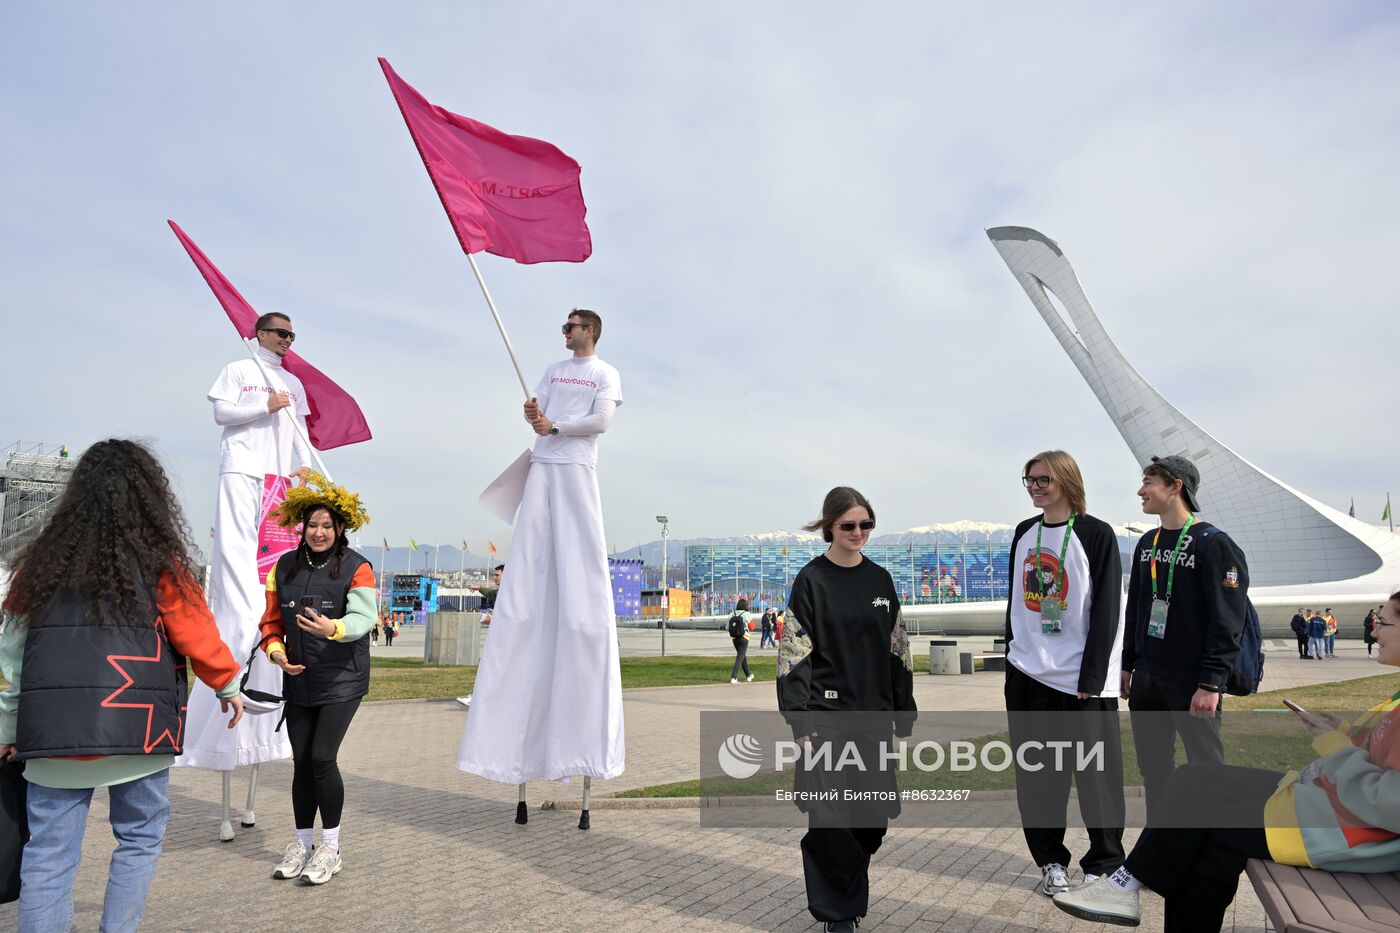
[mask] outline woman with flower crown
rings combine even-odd
[[[358,496],[314,473],[306,486],[290,490],[277,518],[284,527],[303,525],[299,546],[283,555],[267,578],[266,610],[260,623],[261,645],[270,661],[283,669],[284,714],[294,761],[292,792],[296,836],[272,875],[279,879],[301,878],[304,883],[322,885],[341,870],[340,831],[345,788],[335,758],[369,684],[370,632],[376,621],[375,580],[370,562],[348,546],[347,532],[357,530],[369,521]],[[313,829],[318,810],[322,828],[320,844],[313,849]]]

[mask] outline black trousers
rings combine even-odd
[[[1207,718],[1192,717],[1189,712],[1192,697],[1198,688],[1196,683],[1134,671],[1129,701],[1135,749],[1144,782],[1148,825],[1152,824],[1164,798],[1166,788],[1175,766],[1176,736],[1180,734],[1189,762],[1223,764],[1224,754],[1220,733],[1220,715],[1225,701],[1222,695],[1215,717]]]
[[[866,916],[869,898],[869,868],[871,856],[880,848],[887,828],[823,828],[811,827],[801,841],[804,875],[809,911],[816,920],[827,922]]]
[[[1279,772],[1225,765],[1188,763],[1174,772],[1164,793],[1160,824],[1144,829],[1124,865],[1138,880],[1165,898],[1165,930],[1182,933],[1207,933],[1220,930],[1226,911],[1236,895],[1239,879],[1249,858],[1270,859],[1264,825],[1264,806],[1283,776]]]
[[[1306,658],[1308,655],[1308,636],[1305,634],[1295,634],[1300,658]]]
[[[1038,771],[1016,770],[1017,799],[1025,837],[1031,856],[1039,868],[1052,863],[1071,866],[1072,855],[1064,843],[1067,805],[1072,781],[1078,788],[1079,807],[1091,845],[1079,864],[1085,873],[1106,874],[1116,869],[1125,858],[1122,840],[1125,817],[1121,736],[1115,698],[1091,698],[1084,700],[1046,686],[1008,663],[1004,690],[1012,746],[1019,749],[1024,741],[1103,742],[1103,770],[1073,771],[1075,753],[1066,756],[1069,768],[1053,768],[1047,763]]]
[[[742,665],[742,672],[746,677],[750,675],[750,669],[747,661],[748,639],[741,636],[732,639],[736,652],[736,656],[731,675],[732,680],[738,678]]]
[[[312,829],[319,808],[323,829],[339,827],[344,800],[344,786],[337,762],[338,750],[362,699],[357,698],[346,702],[310,707],[287,703],[285,707],[289,741],[292,747],[294,766],[292,792],[296,829]]]

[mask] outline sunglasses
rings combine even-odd
[[[567,336],[573,328],[583,328],[588,327],[591,325],[575,322],[567,322],[561,326],[562,333]]]
[[[264,328],[260,331],[274,333],[281,339],[292,341],[296,340],[296,333],[282,328]]]
[[[842,532],[849,533],[858,529],[863,532],[868,532],[875,528],[875,521],[871,520],[865,520],[860,522],[850,521],[838,522],[834,524],[834,527]]]
[[[1022,476],[1023,485],[1028,489],[1033,487],[1039,489],[1047,489],[1052,482],[1052,478],[1048,476]]]

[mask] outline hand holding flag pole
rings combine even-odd
[[[320,473],[329,481],[334,482],[330,472],[317,452],[296,416],[294,410],[294,406],[288,406],[280,410],[288,416],[288,420],[310,454]],[[277,392],[277,384],[272,379],[260,358],[256,354],[256,339],[243,338],[242,343],[257,366],[264,380],[270,389]]]

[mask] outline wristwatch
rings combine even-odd
[[[558,435],[560,432],[557,424],[553,424],[549,432],[550,435]]]

